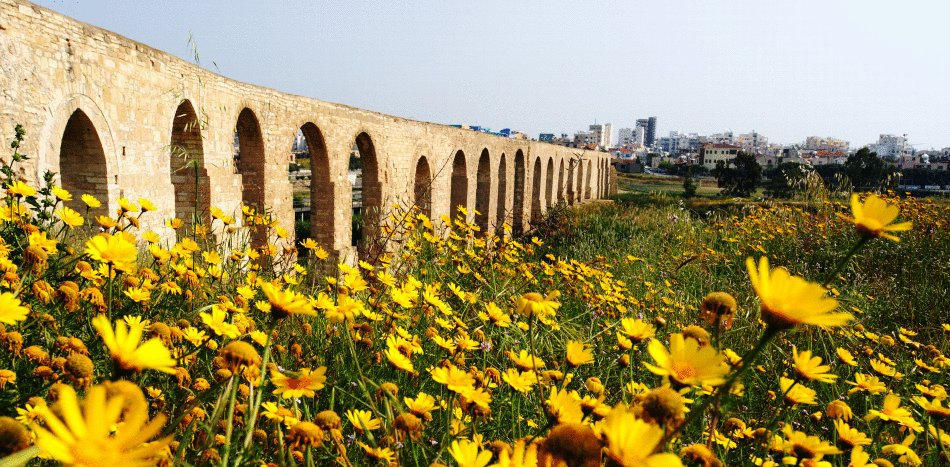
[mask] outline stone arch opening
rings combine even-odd
[[[504,234],[503,225],[507,219],[506,205],[507,177],[506,157],[503,152],[500,157],[498,172],[497,204],[496,211],[496,224],[495,226],[496,234],[500,236]]]
[[[487,149],[482,150],[477,167],[476,184],[475,224],[486,234],[488,230],[489,211],[491,192],[491,170],[489,153]]]
[[[514,211],[513,216],[513,230],[516,235],[522,232],[524,224],[524,214],[525,208],[524,203],[526,175],[525,173],[526,165],[525,157],[521,149],[516,152],[515,159],[514,182],[514,188],[513,207]]]
[[[353,246],[357,246],[360,257],[369,260],[371,256],[379,253],[380,246],[378,235],[382,203],[382,185],[379,178],[378,160],[375,146],[370,136],[363,131],[357,137],[350,156],[350,177],[353,182]]]
[[[415,172],[413,193],[415,206],[420,210],[420,212],[431,219],[431,190],[432,180],[430,166],[425,156],[420,156],[416,165]]]
[[[265,157],[263,139],[258,120],[253,111],[245,107],[240,113],[236,124],[235,137],[235,151],[234,160],[236,172],[241,176],[242,184],[242,204],[251,208],[260,215],[265,215]],[[251,246],[257,248],[267,243],[267,229],[254,226],[251,230]],[[247,218],[243,224],[248,225]]]
[[[453,165],[450,194],[450,216],[453,222],[461,212],[458,207],[464,207],[467,211],[468,179],[465,156],[462,150],[457,151],[453,160]]]
[[[551,207],[553,202],[554,172],[554,166],[553,159],[549,158],[546,169],[545,196],[545,208],[547,209]]]
[[[191,231],[196,224],[210,224],[210,182],[203,155],[202,129],[193,105],[187,100],[183,100],[177,108],[174,117],[169,152],[170,175],[174,191],[175,205],[175,216],[183,221],[187,231]]]
[[[536,223],[540,222],[542,218],[542,203],[541,199],[542,193],[542,167],[540,157],[535,159],[533,171],[533,175],[531,207],[531,222]]]
[[[78,212],[85,211],[85,204],[81,199],[81,195],[86,194],[92,195],[103,204],[98,208],[90,209],[90,213],[96,216],[109,214],[108,209],[109,201],[107,160],[97,130],[87,115],[78,108],[71,115],[63,132],[60,148],[59,170],[62,187],[73,194],[73,199],[65,204]]]
[[[577,199],[579,203],[585,199],[585,194],[584,173],[585,173],[584,168],[585,164],[583,160],[579,160],[577,165],[578,175],[577,184],[578,182],[577,193]]]
[[[291,147],[290,172],[295,220],[295,232],[298,245],[307,238],[313,239],[329,251],[334,247],[335,188],[330,176],[329,157],[324,137],[321,130],[313,122],[307,122],[299,129]],[[301,253],[310,251],[299,247]]]
[[[587,160],[587,171],[585,181],[585,199],[592,199],[592,182],[594,181],[593,176],[593,165],[591,160]]]
[[[567,203],[572,206],[576,200],[575,178],[574,174],[576,169],[577,163],[573,158],[568,161],[567,176]]]
[[[565,201],[564,196],[564,162],[561,158],[559,165],[557,183],[557,203],[562,205]]]

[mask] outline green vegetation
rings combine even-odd
[[[58,187],[36,188],[15,179],[16,169],[6,165],[0,225],[0,401],[0,458],[1,465],[77,465],[248,466],[540,465],[681,466],[737,465],[862,466],[879,457],[877,464],[937,465],[950,459],[946,400],[950,290],[950,205],[895,195],[856,197],[847,205],[819,189],[792,203],[692,198],[638,191],[576,209],[554,209],[542,228],[522,239],[487,237],[462,216],[431,220],[413,208],[396,207],[373,229],[391,240],[379,261],[336,264],[312,238],[299,242],[306,256],[287,246],[288,233],[265,214],[245,207],[241,229],[232,216],[212,207],[210,224],[188,229],[181,220],[168,219],[169,239],[137,228],[157,208],[147,200],[120,200],[115,217],[94,217],[63,206],[73,195]],[[276,242],[248,246],[248,237]],[[662,183],[681,190],[681,179]],[[101,201],[82,196],[90,208]]]

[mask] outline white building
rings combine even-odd
[[[903,156],[913,154],[912,146],[908,145],[906,135],[900,136],[885,134],[880,134],[878,143],[869,146],[870,151],[877,153],[878,157],[885,158],[900,158]]]
[[[609,123],[601,125],[599,124],[589,125],[589,132],[593,135],[595,144],[602,148],[607,148],[611,147],[612,141],[612,125]]]

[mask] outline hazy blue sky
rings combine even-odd
[[[660,137],[672,130],[710,134],[730,129],[738,134],[755,130],[777,143],[797,143],[812,135],[839,137],[858,147],[876,141],[879,133],[906,134],[918,149],[950,147],[950,53],[945,21],[950,17],[950,2],[932,1],[737,0],[733,1],[465,1],[215,1],[41,0],[38,4],[189,60],[188,37],[193,32],[203,66],[231,78],[291,93],[414,119],[448,124],[463,123],[521,130],[536,138],[539,132],[571,133],[594,123],[612,123],[615,129],[634,126],[636,118],[657,116]]]

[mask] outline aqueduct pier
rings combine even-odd
[[[362,203],[365,214],[385,211],[393,202],[416,203],[434,219],[466,206],[469,218],[487,232],[496,231],[506,221],[519,231],[558,203],[573,204],[604,196],[609,185],[609,154],[516,139],[401,118],[281,92],[228,79],[146,45],[21,0],[0,0],[0,134],[9,142],[17,122],[25,127],[28,136],[20,150],[32,159],[18,168],[23,178],[37,183],[48,169],[59,174],[57,184],[74,193],[74,207],[82,207],[79,194],[90,193],[105,203],[102,210],[116,211],[118,198],[149,199],[159,211],[143,218],[142,227],[171,238],[173,233],[162,222],[172,216],[187,220],[216,206],[240,220],[242,204],[267,209],[280,225],[293,233],[294,213],[288,170],[290,147],[299,130],[304,134],[311,157],[311,234],[330,252],[352,258],[352,187],[347,175],[351,149],[357,146],[363,166]],[[8,159],[12,151],[6,143],[2,155]]]

